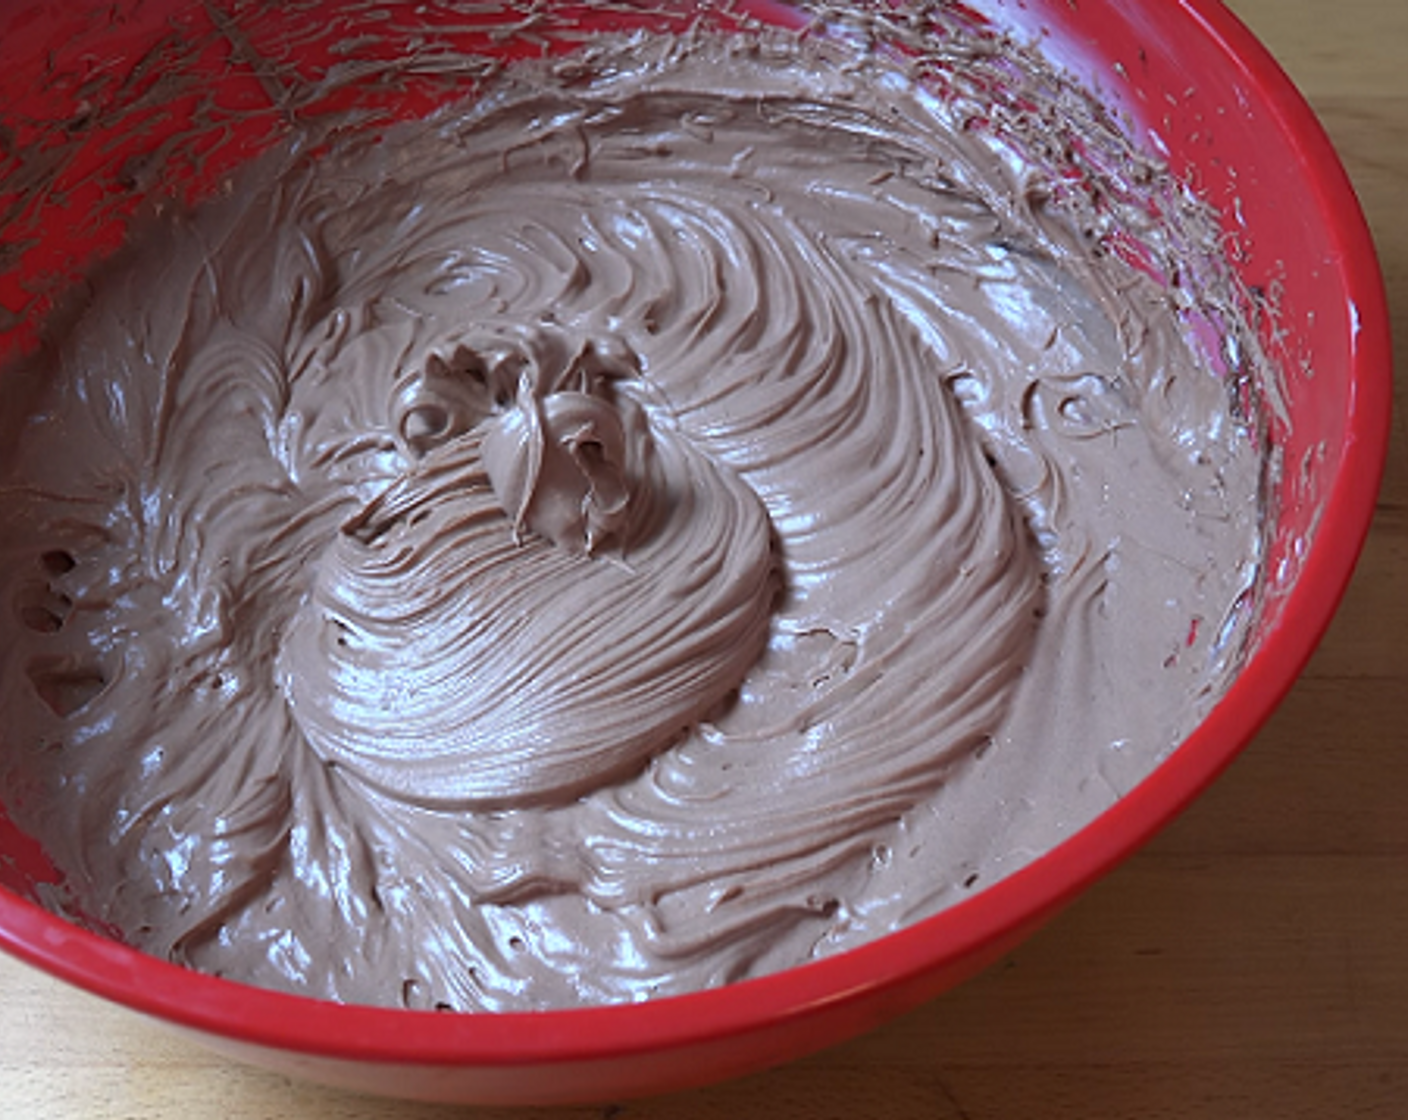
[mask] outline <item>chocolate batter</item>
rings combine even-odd
[[[1240,656],[1263,531],[1255,419],[1232,408],[1236,325],[1208,351],[1206,299],[1159,270],[1204,218],[1191,203],[1177,231],[1148,207],[1074,200],[1019,127],[1001,129],[882,58],[788,35],[751,43],[700,35],[598,42],[574,57],[515,68],[479,100],[383,135],[271,151],[219,200],[153,218],[94,280],[90,306],[28,371],[40,390],[10,411],[0,500],[2,787],[12,813],[65,871],[71,909],[149,951],[231,978],[332,999],[420,1007],[506,1009],[634,1000],[722,983],[842,949],[956,901],[1048,849],[1145,775],[1215,702]]]

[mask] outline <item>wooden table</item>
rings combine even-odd
[[[1348,598],[1313,663],[1272,722],[1226,776],[1179,821],[1028,944],[971,983],[868,1036],[808,1060],[711,1089],[619,1106],[552,1111],[484,1112],[382,1102],[312,1087],[229,1063],[186,1040],[4,958],[0,960],[0,1115],[13,1118],[428,1118],[455,1116],[690,1118],[754,1116],[927,1118],[931,1120],[1261,1120],[1408,1117],[1408,522],[1408,353],[1401,349],[1395,439],[1375,526]],[[1408,339],[1408,0],[1236,0],[1233,5],[1289,69],[1322,116],[1362,197],[1382,255],[1397,337]]]

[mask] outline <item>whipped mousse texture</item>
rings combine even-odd
[[[845,949],[951,904],[1038,856],[1120,797],[1174,748],[1216,701],[1242,655],[1264,532],[1262,453],[1231,356],[1250,354],[1228,292],[1194,290],[1159,262],[1218,247],[1209,216],[1072,194],[1034,128],[985,119],[970,99],[839,40],[696,35],[599,39],[571,56],[513,66],[473,101],[379,133],[290,140],[262,156],[215,199],[148,215],[119,256],[95,272],[83,311],[9,378],[0,455],[0,798],[63,872],[67,911],[147,951],[240,981],[347,1002],[494,1011],[637,1000],[725,983]],[[1133,181],[1177,199],[1165,173],[1130,156]],[[1012,47],[1007,69],[1036,64]]]

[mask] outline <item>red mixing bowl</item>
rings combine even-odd
[[[222,1050],[285,1073],[381,1094],[489,1104],[603,1101],[696,1085],[783,1062],[869,1029],[947,989],[1002,955],[1174,816],[1233,759],[1290,687],[1332,617],[1370,522],[1387,443],[1391,375],[1387,312],[1374,249],[1349,183],[1314,115],[1264,48],[1215,0],[968,0],[967,8],[1042,48],[1128,116],[1136,143],[1160,154],[1218,210],[1240,246],[1234,264],[1247,288],[1279,290],[1277,359],[1284,375],[1287,417],[1271,431],[1283,455],[1277,526],[1266,563],[1267,585],[1248,660],[1223,700],[1176,751],[1128,795],[1053,851],[956,906],[866,946],[782,973],[660,1002],[549,1012],[466,1015],[342,1006],[258,990],[178,968],[62,920],[33,901],[56,876],[41,849],[0,814],[0,946],[57,977],[190,1032]],[[34,320],[88,261],[118,244],[123,214],[112,185],[139,186],[153,138],[188,126],[197,101],[192,85],[171,81],[175,67],[221,77],[217,99],[239,124],[215,130],[171,172],[197,192],[262,147],[278,128],[277,92],[239,50],[264,33],[317,69],[333,63],[310,31],[330,17],[319,3],[264,11],[248,36],[232,34],[221,6],[158,3],[93,6],[33,4],[0,6],[0,170],[19,145],[60,143],[67,179],[38,201],[6,170],[0,189],[0,252],[26,242],[0,273],[0,358],[32,342]],[[442,79],[429,72],[390,88],[343,89],[318,109],[331,112],[351,102],[402,116],[422,112],[447,93]],[[122,133],[75,142],[97,97],[130,98]],[[416,8],[428,34],[461,34],[466,17],[444,4]],[[569,9],[590,25],[625,17],[582,5]],[[783,6],[753,4],[750,11],[783,23],[794,17]],[[523,42],[489,37],[492,49],[511,57]],[[673,28],[688,21],[636,14]]]

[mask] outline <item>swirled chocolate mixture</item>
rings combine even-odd
[[[243,981],[345,1001],[501,1010],[639,999],[714,985],[840,950],[943,907],[1039,855],[1139,781],[1206,713],[1235,667],[1261,538],[1258,450],[1177,286],[1132,263],[999,134],[885,61],[781,38],[766,44],[695,36],[639,39],[516,70],[473,104],[382,135],[271,152],[221,199],[151,218],[123,257],[96,275],[88,309],[14,386],[37,385],[26,406],[10,405],[3,477],[0,773],[7,805],[64,870],[73,908],[150,952]],[[1134,233],[1153,257],[1168,247],[1153,216]]]

